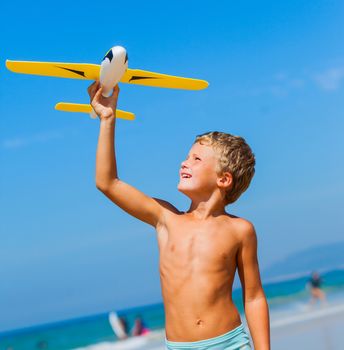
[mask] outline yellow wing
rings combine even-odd
[[[44,62],[22,61],[16,61],[6,60],[6,67],[13,72],[19,73],[57,77],[94,80],[99,79],[100,69],[100,65],[93,64],[75,63]],[[136,69],[128,69],[120,81],[124,83],[158,87],[167,88],[185,89],[190,90],[197,90],[204,89],[209,85],[206,81],[197,79],[180,77],[158,73]]]
[[[198,79],[180,77],[147,71],[135,69],[127,69],[127,70],[121,80],[121,82],[125,83],[142,85],[149,86],[167,88],[184,89],[191,90],[198,90],[205,89],[209,85],[207,81]]]
[[[55,105],[55,109],[60,111],[71,112],[90,113],[93,111],[92,107],[90,104],[86,104],[68,103],[60,102],[62,103],[58,103]],[[129,120],[133,120],[135,119],[135,115],[133,113],[120,110],[116,109],[116,117],[119,118]]]
[[[38,75],[47,76],[67,78],[94,80],[98,79],[100,70],[100,65],[93,64],[73,63],[45,62],[23,61],[16,61],[6,60],[6,67],[11,71],[18,73]]]

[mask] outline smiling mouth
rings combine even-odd
[[[190,174],[185,173],[181,173],[180,177],[184,179],[187,179],[192,177],[192,175]]]

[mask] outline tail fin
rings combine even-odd
[[[92,114],[94,115],[93,107],[89,104],[84,104],[70,103],[60,102],[55,105],[55,109],[60,111],[71,112],[76,112]],[[135,119],[135,115],[133,113],[120,110],[116,110],[116,117],[119,118],[127,120],[133,120]]]

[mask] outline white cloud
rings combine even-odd
[[[287,73],[283,72],[279,72],[274,75],[272,81],[270,78],[270,82],[265,85],[260,86],[255,88],[250,91],[251,95],[257,96],[265,94],[272,95],[278,97],[284,97],[288,96],[291,92],[295,90],[299,90],[305,87],[306,81],[300,78],[290,77]]]
[[[275,74],[270,79],[270,83],[255,88],[250,91],[251,95],[258,96],[258,95],[269,94],[278,97],[283,97],[288,96],[291,92],[304,89],[312,84],[316,83],[319,88],[328,91],[334,91],[340,88],[344,83],[344,66],[338,66],[336,67],[332,67],[317,73],[303,75],[303,77],[297,77],[291,76],[287,73],[282,71]]]
[[[16,137],[3,140],[2,140],[1,144],[1,148],[8,149],[12,149],[21,148],[37,143],[44,143],[55,139],[59,139],[63,137],[62,133],[57,131],[47,131],[45,132],[39,133],[32,135],[24,137]]]
[[[279,72],[274,75],[274,79],[280,81],[284,81],[288,79],[288,75],[284,72]]]
[[[292,78],[289,82],[290,87],[295,88],[301,88],[305,86],[305,81],[303,79],[295,78],[293,80]]]
[[[340,86],[342,82],[344,79],[344,67],[338,67],[336,68],[332,68],[318,74],[315,74],[313,78],[320,88],[330,91],[337,90]]]

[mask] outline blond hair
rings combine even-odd
[[[255,157],[251,149],[244,139],[244,138],[221,132],[214,131],[216,132],[210,132],[197,136],[195,142],[213,147],[214,151],[218,156],[218,169],[216,169],[217,173],[220,175],[228,171],[233,177],[233,184],[227,191],[225,197],[225,205],[235,202],[248,187],[255,172]]]

